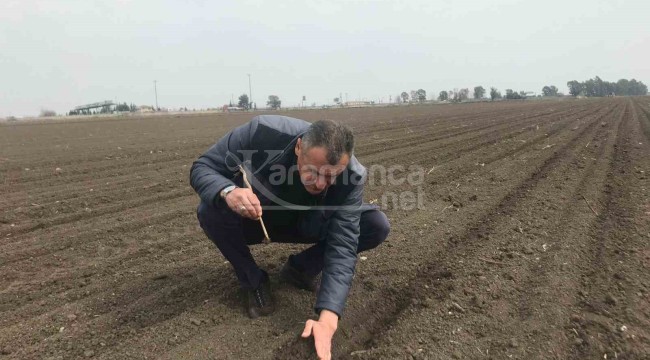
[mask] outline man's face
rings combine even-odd
[[[302,140],[298,139],[295,149],[297,157],[297,163],[301,181],[308,192],[313,195],[320,194],[335,182],[336,177],[344,171],[348,164],[350,159],[348,155],[344,154],[336,165],[331,165],[327,160],[327,150],[322,147],[313,147],[305,150],[302,145]]]

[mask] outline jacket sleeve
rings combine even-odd
[[[217,203],[219,193],[226,187],[235,184],[231,179],[237,171],[237,167],[244,159],[245,153],[251,149],[251,140],[257,128],[258,121],[254,119],[249,122],[232,130],[222,138],[195,161],[192,166],[190,172],[190,181],[191,185],[200,197],[203,202],[213,205]]]
[[[328,223],[327,232],[325,239],[325,255],[320,289],[314,309],[318,313],[324,309],[333,311],[341,318],[356,267],[358,240],[360,232],[359,227],[363,194],[363,184],[357,184],[346,198],[343,204],[346,208],[334,211]]]

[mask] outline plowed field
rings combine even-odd
[[[387,241],[377,249],[363,254],[335,341],[334,357],[357,359],[548,359],[648,359],[650,352],[650,97],[570,101],[513,102],[291,112],[286,115],[311,120],[325,118],[343,121],[353,127],[357,142],[356,155],[365,166],[416,165],[426,170],[419,185],[372,182],[366,187],[365,200],[382,202],[387,193],[414,192],[423,202],[413,210],[384,204],[393,229]],[[231,128],[250,120],[251,113],[113,118],[0,124],[0,358],[196,359],[313,359],[309,344],[297,338],[305,320],[312,315],[313,294],[278,283],[277,273],[289,254],[303,245],[270,244],[252,247],[258,263],[271,273],[278,308],[272,316],[251,321],[243,312],[233,270],[199,228],[195,213],[198,198],[187,183],[191,162]]]

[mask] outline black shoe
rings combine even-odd
[[[285,282],[290,284],[298,288],[306,290],[313,292],[317,292],[320,286],[320,280],[318,276],[309,275],[297,269],[291,264],[290,260],[287,260],[280,272],[280,279]]]
[[[265,272],[260,284],[257,289],[245,291],[247,296],[247,309],[250,318],[254,319],[263,316],[270,315],[274,310],[274,306],[269,279],[267,274]]]

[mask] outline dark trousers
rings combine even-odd
[[[197,210],[197,215],[200,225],[209,239],[212,240],[227,260],[232,264],[241,286],[245,289],[256,289],[265,273],[256,265],[248,246],[261,243],[264,237],[259,221],[243,218],[229,209],[227,205],[221,202],[216,206],[211,205],[201,202]],[[313,243],[314,245],[297,254],[291,256],[290,261],[294,267],[311,275],[316,275],[322,271],[324,265],[325,239],[323,235],[323,230],[327,220],[321,211],[301,211],[294,226],[276,227],[271,223],[265,222],[269,236],[273,242],[286,243]],[[390,226],[386,215],[376,207],[370,207],[361,213],[360,224],[360,233],[357,253],[375,248],[385,240],[390,230]]]

